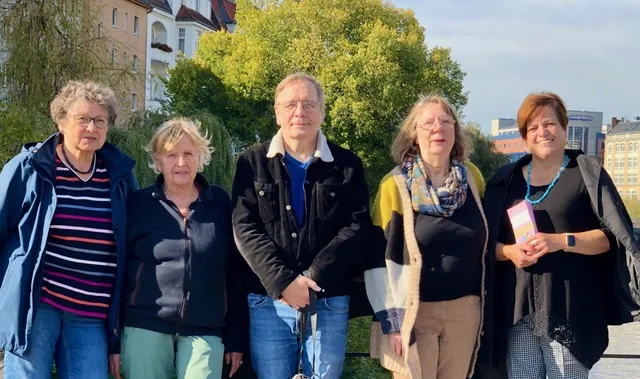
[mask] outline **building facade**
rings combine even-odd
[[[147,45],[149,51],[146,61],[147,72],[146,85],[146,107],[152,109],[159,109],[168,99],[163,79],[168,79],[170,69],[175,68],[176,60],[181,56],[190,58],[195,55],[200,37],[205,33],[224,29],[232,32],[235,26],[235,2],[228,0],[148,0],[153,11],[149,12],[147,31],[148,38]]]
[[[611,177],[620,194],[623,199],[637,199],[640,192],[640,184],[639,180],[640,174],[640,120],[635,121],[619,122],[606,134],[604,166]]]
[[[107,60],[118,70],[122,70],[123,74],[118,86],[114,89],[121,105],[121,113],[125,115],[133,111],[144,109],[145,105],[146,72],[144,63],[147,55],[147,15],[150,10],[147,0],[101,0],[101,16],[98,21],[97,29],[98,35],[106,37],[109,50]]]

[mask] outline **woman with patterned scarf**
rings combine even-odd
[[[378,233],[365,277],[368,296],[375,313],[371,334],[371,354],[380,360],[381,365],[394,373],[394,378],[462,379],[472,375],[480,342],[485,294],[485,259],[487,228],[481,202],[485,186],[483,177],[474,165],[466,161],[464,133],[452,106],[441,96],[433,95],[419,99],[404,121],[392,146],[392,155],[398,164],[382,181],[373,208],[373,221]]]

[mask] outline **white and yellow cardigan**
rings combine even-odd
[[[364,274],[367,294],[376,316],[377,322],[372,323],[370,347],[371,356],[380,360],[382,366],[389,370],[417,379],[421,378],[421,366],[413,332],[419,305],[419,293],[422,258],[414,233],[414,212],[412,207],[410,194],[400,168],[396,167],[382,179],[372,211],[372,219],[381,240],[383,233],[385,242],[373,249],[368,268]],[[472,163],[466,162],[468,186],[481,212],[486,229],[487,225],[481,202],[484,193],[485,183],[481,173]],[[400,358],[393,352],[387,334],[400,331],[404,355]],[[483,322],[482,317],[476,345],[467,376],[472,377],[479,347]],[[483,311],[485,298],[485,275],[484,258],[487,240],[483,248],[481,296]]]

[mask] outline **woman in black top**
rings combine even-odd
[[[565,150],[568,116],[564,103],[557,95],[549,93],[532,93],[525,99],[518,113],[518,128],[531,153],[515,163],[502,168],[486,187],[486,203],[490,232],[496,259],[493,357],[499,360],[506,355],[506,368],[510,379],[587,378],[590,368],[598,361],[608,344],[607,324],[621,309],[614,293],[616,255],[613,250],[618,243],[603,215],[592,205],[598,194],[592,188],[601,185],[601,181],[607,185],[607,194],[615,193],[609,177],[593,160],[580,152]],[[522,201],[530,202],[538,232],[517,244],[507,210]],[[629,229],[628,215],[623,210],[622,222],[614,223],[616,230]],[[631,321],[628,312],[626,318],[619,317],[617,323]],[[637,241],[629,250],[638,252]],[[610,213],[621,212],[613,208]]]

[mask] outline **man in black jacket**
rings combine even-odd
[[[280,129],[271,141],[247,150],[239,157],[232,191],[234,236],[239,249],[253,271],[246,279],[251,322],[250,334],[252,361],[259,378],[290,378],[296,373],[300,348],[297,335],[299,328],[298,311],[309,305],[309,288],[317,293],[317,338],[315,350],[308,332],[303,336],[305,356],[304,374],[311,377],[315,361],[315,374],[323,378],[340,378],[346,346],[346,333],[348,317],[350,273],[359,260],[371,228],[368,206],[368,193],[361,161],[355,154],[327,141],[319,128],[324,119],[324,94],[321,86],[313,77],[298,73],[287,76],[276,88],[274,109]]]

